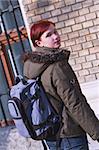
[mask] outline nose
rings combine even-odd
[[[60,39],[59,34],[54,34],[53,37],[53,39],[58,40],[56,39]]]

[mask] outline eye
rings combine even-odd
[[[50,37],[52,34],[50,31],[46,36],[46,37]]]
[[[54,29],[54,33],[57,33],[56,29],[55,31]]]
[[[54,30],[54,34],[58,34],[57,30]]]

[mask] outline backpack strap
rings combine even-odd
[[[44,150],[48,150],[48,147],[45,140],[42,140],[42,144],[44,148]]]
[[[61,143],[62,139],[60,137],[56,142],[56,150],[60,150],[61,148]]]

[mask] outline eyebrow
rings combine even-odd
[[[52,29],[54,30],[48,31],[48,34],[47,32],[46,37],[50,34],[56,31],[56,29]]]
[[[50,31],[45,35],[47,36],[53,32],[51,31]]]

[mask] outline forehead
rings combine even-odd
[[[49,33],[54,31],[55,29],[55,27],[52,23],[47,30],[42,34],[43,35],[41,36],[46,35]]]

